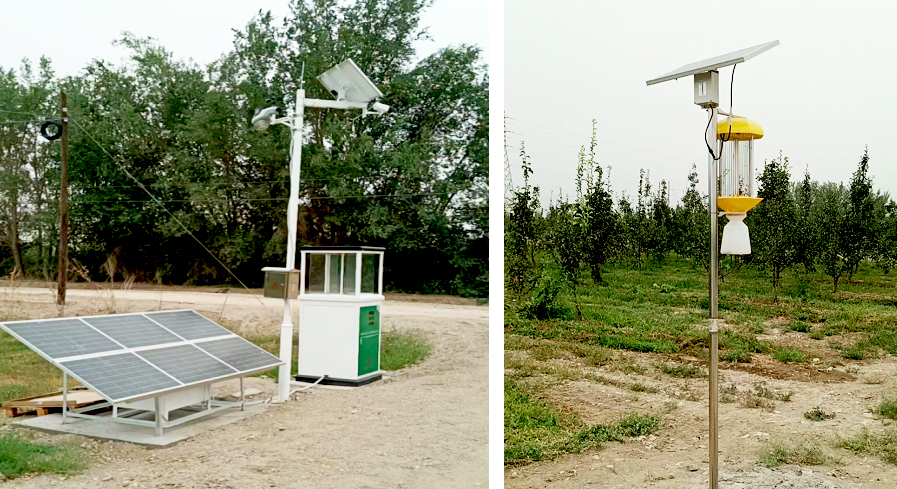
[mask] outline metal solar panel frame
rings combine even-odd
[[[271,364],[248,370],[239,370],[203,349],[202,351],[216,360],[232,368],[237,371],[222,376],[185,383],[178,380],[163,370],[136,353],[140,351],[162,349],[170,347],[185,345],[193,345],[204,342],[232,338],[243,338],[231,332],[225,335],[188,340],[155,321],[144,313],[127,313],[122,315],[141,315],[182,340],[177,342],[128,348],[84,320],[97,317],[109,317],[117,315],[101,315],[0,322],[0,329],[11,335],[30,349],[61,370],[98,394],[112,404],[129,403],[205,384],[210,384],[232,378],[237,378],[269,370],[282,364],[279,359]],[[64,366],[64,362],[115,355],[125,353],[131,353],[152,368],[171,378],[180,385],[173,387],[122,398],[112,398]],[[121,347],[120,349],[110,350],[96,353],[53,358],[11,330],[6,326],[13,324],[31,323],[40,321],[49,322],[74,319],[80,320],[91,329],[98,332]],[[179,312],[184,311],[197,312],[191,309],[181,309],[163,312]]]
[[[778,40],[774,40],[769,42],[703,60],[685,65],[670,72],[645,82],[648,86],[659,83],[672,80],[691,75],[716,70],[720,68],[744,62],[765,52],[780,44]]]

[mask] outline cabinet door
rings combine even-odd
[[[379,369],[380,337],[380,323],[379,310],[378,306],[360,307],[358,376],[362,376],[371,373],[375,372]]]

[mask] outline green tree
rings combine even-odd
[[[505,223],[505,246],[506,282],[511,290],[519,296],[532,287],[537,279],[536,242],[536,223],[538,211],[538,187],[530,186],[529,181],[532,171],[530,160],[525,151],[524,145],[521,144],[520,152],[524,182],[524,186],[514,189]]]
[[[814,217],[812,212],[814,204],[814,191],[809,172],[805,171],[803,182],[794,188],[796,210],[795,208],[796,228],[794,245],[795,249],[794,263],[802,265],[804,274],[815,271],[815,266],[819,251],[820,229],[814,221]]]
[[[603,284],[602,268],[608,261],[617,229],[617,217],[614,212],[614,203],[602,169],[595,157],[595,149],[597,145],[597,122],[592,120],[592,136],[587,158],[584,146],[579,153],[578,178],[578,214],[582,216],[583,256],[590,269],[594,284]]]
[[[782,272],[795,262],[797,225],[795,204],[790,190],[790,171],[787,157],[780,156],[766,164],[762,173],[759,177],[760,187],[757,195],[764,200],[750,213],[752,218],[750,226],[752,230],[751,242],[754,261],[770,269],[773,291],[773,299],[777,302]]]
[[[582,312],[579,304],[578,289],[581,282],[581,271],[584,260],[584,239],[582,222],[583,218],[577,205],[568,203],[560,197],[550,212],[551,249],[555,262],[569,285],[573,294],[574,308],[577,319],[582,319]]]
[[[871,178],[868,175],[869,156],[867,147],[850,182],[848,199],[843,231],[845,245],[843,255],[847,265],[848,281],[852,280],[853,274],[858,270],[860,262],[864,259],[871,258],[875,245],[875,220]]]
[[[820,244],[819,261],[827,275],[833,279],[833,291],[837,292],[839,280],[848,267],[847,262],[844,258],[845,249],[848,245],[843,231],[846,219],[845,214],[845,209],[847,202],[847,191],[844,186],[828,183],[819,186],[814,204],[816,221],[820,234]]]

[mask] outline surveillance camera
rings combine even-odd
[[[265,131],[271,123],[278,110],[278,107],[272,106],[273,107],[261,108],[256,108],[253,116],[250,123],[259,131]]]
[[[391,110],[391,107],[385,104],[377,102],[376,102],[371,105],[370,109],[380,115],[382,115],[386,113]]]

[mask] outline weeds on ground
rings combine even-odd
[[[891,419],[897,420],[897,398],[884,397],[876,410],[876,414]]]
[[[414,330],[403,331],[391,330],[383,332],[381,337],[380,368],[384,370],[397,370],[407,366],[419,363],[429,354],[433,347],[432,343],[422,332]]]
[[[83,470],[86,466],[84,453],[79,447],[68,445],[55,446],[36,443],[27,440],[19,435],[11,433],[0,434],[0,472],[8,478],[16,478],[28,473],[51,472],[62,474],[66,474]]]
[[[754,387],[754,395],[764,398],[773,400],[786,402],[790,402],[792,397],[794,393],[793,391],[783,392],[776,392],[759,385]]]
[[[695,378],[706,377],[708,374],[701,368],[689,363],[678,363],[674,364],[665,364],[661,365],[661,370],[666,374],[674,377],[687,378]]]
[[[851,436],[839,439],[838,447],[847,449],[860,454],[865,454],[876,455],[886,462],[897,465],[897,432],[893,431],[889,431],[877,434],[870,433],[868,429],[864,427],[861,431]]]
[[[720,394],[719,398],[720,402],[727,403],[734,403],[737,399],[738,391],[736,386],[732,385],[732,386],[725,387],[725,386],[720,389]]]
[[[822,465],[827,463],[832,459],[822,449],[819,445],[814,442],[809,441],[797,442],[792,444],[780,441],[771,441],[769,442],[764,442],[760,449],[758,456],[759,462],[766,467],[773,468],[783,464],[808,465]]]
[[[805,354],[796,348],[788,347],[782,347],[773,351],[771,355],[773,359],[785,363],[791,363],[789,362],[799,363],[804,362],[806,358]]]
[[[505,381],[504,421],[505,435],[504,457],[506,465],[519,464],[553,458],[565,452],[577,453],[587,448],[611,441],[621,441],[628,437],[646,436],[658,430],[661,424],[661,417],[652,415],[633,413],[612,424],[601,424],[585,426],[577,419],[560,411],[546,403],[531,396],[518,383]]]
[[[826,413],[819,405],[813,409],[804,413],[804,417],[809,420],[816,421],[823,421],[835,418],[835,413]]]

